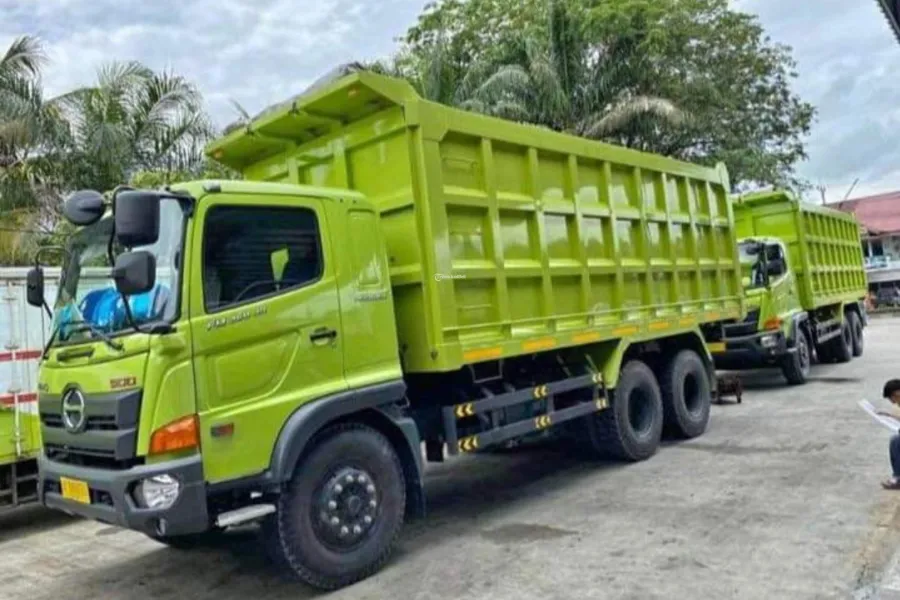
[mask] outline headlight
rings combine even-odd
[[[178,497],[180,492],[180,482],[175,478],[167,474],[158,475],[142,480],[138,485],[135,491],[136,498],[141,505],[145,508],[156,509],[165,509],[169,508],[174,504]]]
[[[778,337],[774,335],[766,335],[761,338],[760,343],[763,348],[775,348],[778,344]]]

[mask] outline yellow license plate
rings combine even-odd
[[[726,343],[709,343],[707,345],[710,352],[714,354],[717,353],[724,353],[726,350]]]
[[[60,480],[62,496],[67,499],[81,503],[86,504],[91,504],[89,488],[86,482],[67,478],[61,476]]]

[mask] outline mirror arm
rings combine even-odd
[[[126,318],[133,329],[138,333],[144,333],[134,319],[132,311],[131,311],[127,296],[121,293],[120,292],[120,297],[123,301]]]

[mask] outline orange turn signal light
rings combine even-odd
[[[775,317],[767,320],[764,324],[764,330],[778,330],[782,328],[783,322],[782,318]]]
[[[199,425],[197,415],[189,415],[165,425],[152,433],[150,443],[149,454],[152,455],[194,448],[199,446]]]

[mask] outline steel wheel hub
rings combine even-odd
[[[314,520],[317,532],[326,543],[341,548],[349,548],[361,542],[370,532],[377,516],[378,502],[378,489],[372,477],[362,469],[346,467],[339,470],[318,489],[314,510],[317,514]]]

